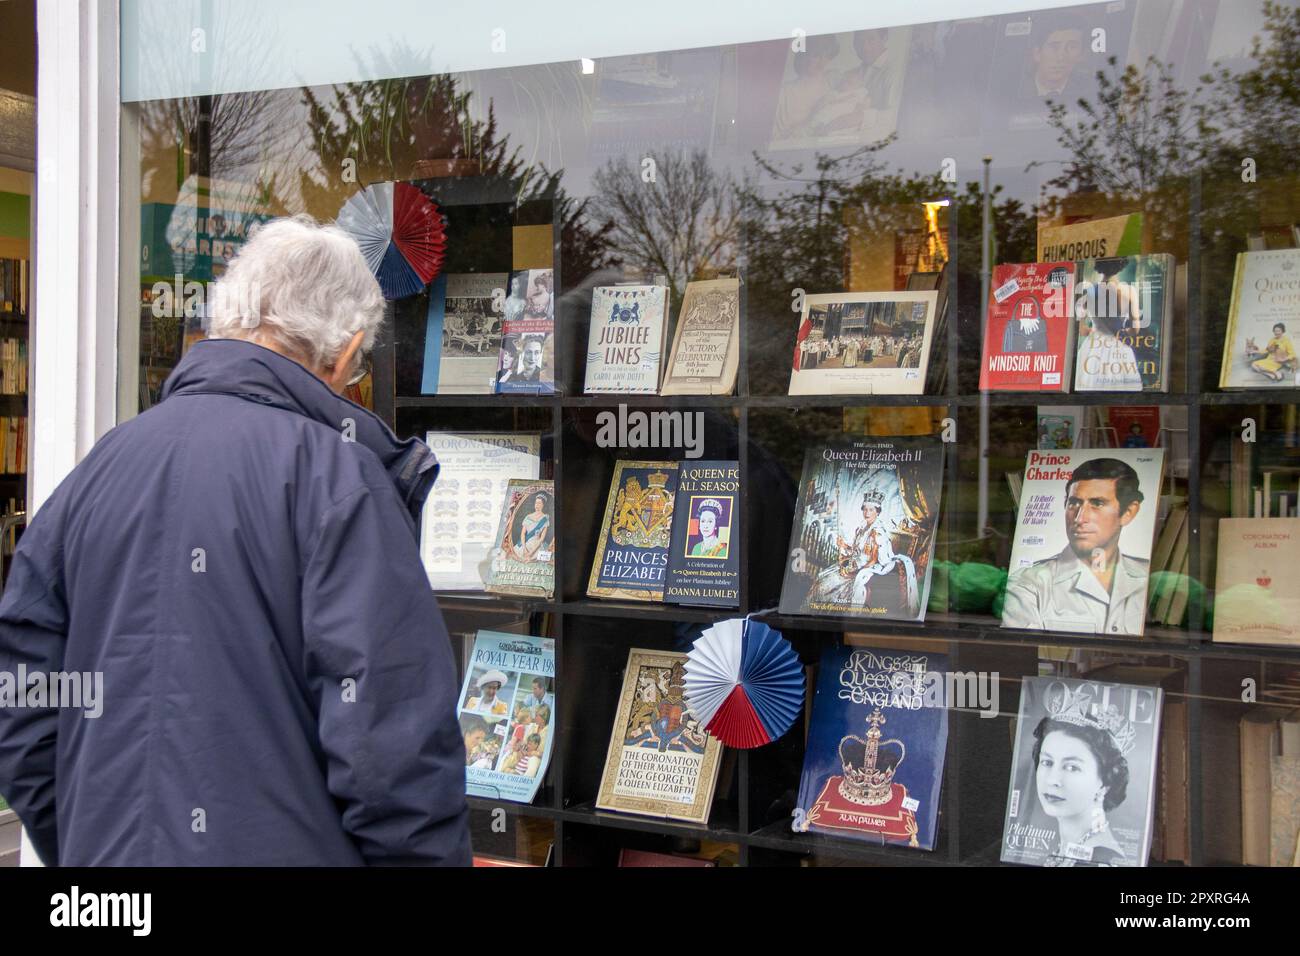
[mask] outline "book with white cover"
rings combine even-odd
[[[740,318],[739,279],[734,277],[688,283],[675,330],[660,395],[731,395],[735,388],[739,361],[739,328]]]
[[[938,298],[935,291],[859,292],[805,295],[795,346],[789,390],[790,395],[821,394],[923,394]]]
[[[1003,627],[1063,631],[1110,636],[1142,636],[1146,616],[1148,584],[1164,457],[1163,448],[1029,450],[1020,499],[1002,616]]]
[[[1238,253],[1221,369],[1220,388],[1292,388],[1300,383],[1300,360],[1293,342],[1300,322],[1300,248]]]
[[[428,431],[426,442],[439,459],[440,472],[422,512],[420,551],[431,588],[445,590],[484,590],[488,579],[500,511],[511,479],[538,479],[540,467],[540,435],[533,433],[461,433]]]
[[[658,389],[663,353],[664,329],[667,307],[667,288],[659,285],[598,286],[593,292],[584,393],[589,394],[624,393],[655,394]]]

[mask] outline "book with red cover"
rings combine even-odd
[[[1075,263],[1065,261],[998,265],[993,271],[979,386],[982,391],[1068,392],[1073,336],[1072,310]]]
[[[1156,406],[1111,406],[1107,412],[1108,425],[1115,430],[1115,447],[1128,448],[1155,448],[1160,428],[1160,408]]]

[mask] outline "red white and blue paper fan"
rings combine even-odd
[[[727,746],[748,749],[772,742],[787,732],[802,710],[804,699],[804,669],[789,642],[777,631],[760,622],[748,618],[720,621],[703,632],[687,655],[685,697],[690,710],[711,734]]]
[[[446,238],[444,221],[435,204],[417,188],[407,183],[384,182],[366,187],[346,201],[337,218],[337,225],[355,238],[386,299],[396,299],[420,292],[440,271],[445,254]]]

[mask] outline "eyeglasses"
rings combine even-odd
[[[371,360],[369,355],[361,354],[356,369],[346,382],[346,386],[354,386],[363,381],[365,377],[371,373]]]

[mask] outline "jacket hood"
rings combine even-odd
[[[338,430],[343,428],[345,418],[355,422],[355,440],[376,454],[418,527],[423,506],[441,468],[432,450],[417,438],[398,439],[383,421],[372,412],[333,392],[327,385],[297,362],[255,343],[236,339],[205,339],[194,343],[164,383],[161,400],[180,394],[227,394],[252,402],[288,410]]]

